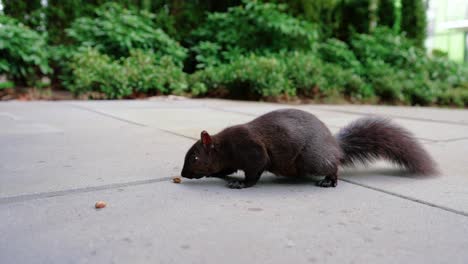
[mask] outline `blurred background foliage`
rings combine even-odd
[[[3,10],[0,16],[0,75],[4,75],[9,86],[43,86],[44,77],[50,80],[53,89],[66,89],[76,94],[98,93],[100,98],[129,98],[137,95],[186,94],[196,96],[213,96],[245,99],[306,98],[319,101],[345,100],[351,102],[389,103],[394,104],[468,106],[468,66],[450,61],[443,52],[428,53],[424,48],[426,33],[425,1],[421,0],[275,0],[268,1],[240,0],[215,1],[211,0],[124,0],[114,1],[92,0],[1,0]]]

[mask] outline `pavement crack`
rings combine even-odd
[[[439,142],[455,142],[459,141],[468,140],[468,137],[459,137],[461,138],[456,138],[443,140],[439,140]]]
[[[162,177],[164,178],[142,180],[120,183],[116,183],[98,186],[86,187],[73,189],[69,189],[57,191],[45,192],[29,194],[20,195],[16,196],[4,197],[0,198],[0,205],[34,200],[41,199],[56,197],[64,196],[68,195],[99,191],[113,189],[125,187],[142,185],[155,183],[160,182],[167,181],[171,179],[171,177]]]
[[[217,107],[207,106],[205,107],[208,109],[209,109],[222,112],[237,114],[251,117],[255,117],[259,116],[258,114],[246,113],[246,112],[230,110],[225,109]]]
[[[452,121],[444,120],[437,120],[426,118],[420,118],[412,117],[397,115],[390,115],[386,114],[385,116],[402,119],[409,120],[425,122],[438,123],[457,125],[464,126],[468,126],[468,123]],[[315,107],[311,106],[310,108],[318,110],[348,114],[357,115],[371,116],[375,116],[375,114],[370,114],[357,111],[346,110],[332,109],[327,109]]]
[[[365,188],[372,190],[403,199],[417,203],[432,207],[452,213],[463,216],[468,217],[468,212],[465,212],[441,205],[440,205],[419,199],[404,195],[394,192],[371,186],[366,184],[360,183],[347,179],[339,179],[342,181]]]
[[[188,136],[175,132],[172,131],[159,128],[157,129],[166,133],[181,137],[192,140],[199,140],[196,138]]]
[[[97,114],[101,115],[117,120],[134,125],[136,125],[142,127],[149,127],[147,125],[129,120],[103,112],[99,111],[89,108],[71,104],[74,107],[91,112]],[[188,136],[178,133],[168,130],[156,127],[154,128],[158,130],[172,135],[173,135],[193,140],[197,140],[198,139]]]
[[[117,120],[130,124],[142,127],[147,127],[147,125],[136,122],[122,118],[103,112],[90,108],[85,107],[73,104],[68,104],[71,105],[73,107],[91,112],[101,115]]]

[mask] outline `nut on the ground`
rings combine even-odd
[[[174,183],[181,183],[181,181],[182,181],[180,177],[174,177],[173,180]]]
[[[106,207],[107,203],[103,201],[98,201],[97,203],[96,201],[95,207],[96,209],[100,209]]]

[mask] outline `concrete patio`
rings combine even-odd
[[[16,263],[468,263],[468,110],[377,106],[305,105],[298,106],[234,101],[158,98],[144,101],[104,101],[0,102],[0,264]],[[338,188],[318,188],[313,181],[294,182],[266,174],[255,187],[241,190],[228,189],[220,179],[183,180],[182,184],[172,184],[172,177],[179,174],[186,151],[203,130],[214,133],[229,125],[241,123],[272,110],[287,107],[296,107],[315,114],[334,131],[363,115],[376,114],[390,117],[413,132],[438,162],[442,175],[428,178],[412,177],[382,161],[369,168],[343,169]],[[107,201],[108,207],[98,210],[93,206],[97,200]]]

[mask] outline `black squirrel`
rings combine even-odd
[[[204,177],[224,177],[239,170],[245,171],[245,180],[231,180],[227,186],[231,188],[245,188],[255,185],[264,171],[268,171],[278,175],[290,177],[298,177],[308,175],[324,175],[324,179],[317,182],[318,187],[337,187],[338,166],[352,165],[357,162],[365,163],[380,158],[386,159],[416,174],[428,175],[437,173],[434,161],[408,130],[394,124],[388,119],[373,117],[361,118],[340,130],[334,137],[328,128],[313,114],[298,109],[282,109],[267,113],[247,123],[226,128],[216,135],[211,136],[205,131],[201,131],[201,138],[190,148],[186,154],[181,176],[186,178],[197,179]]]

